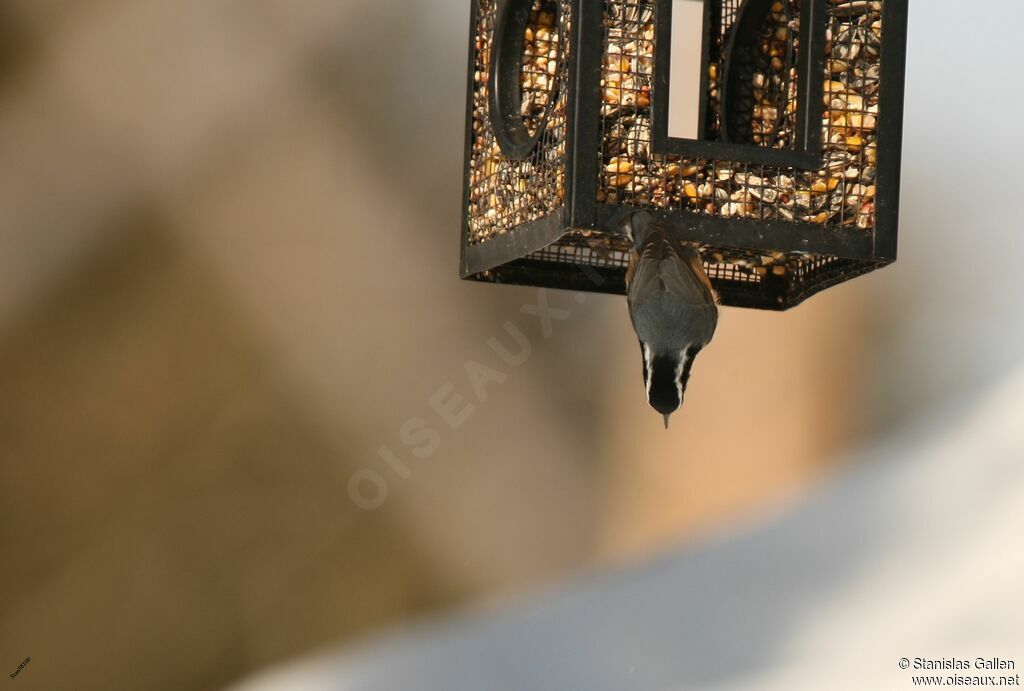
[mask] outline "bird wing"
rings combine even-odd
[[[627,274],[627,281],[629,301],[633,302],[635,296],[642,295],[650,295],[665,290],[660,274],[659,267],[665,256],[665,248],[662,242],[657,241],[657,238],[650,238],[640,249],[639,253],[635,252],[631,253],[630,265]]]
[[[715,295],[710,281],[704,269],[698,249],[694,244],[682,242],[665,229],[662,234],[666,248],[668,254],[681,260],[681,263],[687,263],[692,270],[692,276],[698,279],[703,289],[714,299]],[[673,273],[680,274],[678,270]],[[673,269],[678,268],[673,265]]]
[[[639,253],[632,253],[630,266],[627,272],[627,284],[632,292],[651,296],[653,291],[668,291],[683,304],[693,305],[714,304],[715,300],[713,288],[705,272],[696,247],[680,241],[671,234],[664,223],[658,222],[650,225],[642,243],[638,248]]]
[[[650,228],[640,248],[640,256],[634,256],[629,293],[630,313],[636,315],[643,311],[651,311],[655,314],[671,313],[667,324],[699,324],[706,328],[706,333],[692,334],[705,343],[711,339],[717,324],[717,309],[715,293],[702,265],[697,248],[692,244],[680,242],[661,223]],[[657,316],[649,321],[663,320],[666,316]],[[634,327],[638,322],[634,316]]]
[[[674,258],[662,260],[658,264],[658,272],[667,289],[683,304],[692,305],[715,305],[714,291],[699,259],[695,257],[684,256],[681,260],[689,266],[689,272],[683,268],[684,264]],[[696,256],[696,250],[691,251]]]
[[[706,311],[700,322],[709,325],[711,331],[705,336],[708,341],[713,334],[717,320],[716,296],[702,265],[699,253],[694,245],[677,240],[663,223],[655,223],[648,227],[637,252],[632,253],[630,266],[627,272],[628,298],[632,315],[644,310],[662,313],[666,310],[675,314],[680,323],[694,320],[695,310]]]

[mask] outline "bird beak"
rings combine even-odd
[[[664,417],[665,430],[669,429],[670,414],[665,414]]]

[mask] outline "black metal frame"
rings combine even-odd
[[[547,106],[533,133],[529,131],[520,114],[522,94],[519,81],[524,42],[524,34],[529,22],[533,0],[502,0],[498,13],[498,21],[492,51],[492,66],[489,76],[489,112],[496,139],[504,155],[513,160],[522,160],[530,156],[541,138],[557,102],[558,90],[561,86],[558,82],[559,75],[556,73]],[[555,5],[556,13],[560,13],[562,0],[549,0]]]
[[[764,222],[705,215],[685,210],[648,210],[666,220],[681,239],[713,246],[826,256],[841,260],[829,275],[806,292],[778,286],[770,275],[754,292],[748,286],[715,283],[724,304],[765,309],[787,309],[828,287],[896,261],[897,249],[908,0],[886,0],[883,7],[884,30],[880,58],[880,101],[885,104],[878,116],[878,156],[874,227],[870,230],[784,221]],[[572,0],[571,60],[569,70],[567,109],[568,132],[566,145],[565,206],[554,213],[481,244],[470,244],[467,211],[470,197],[470,168],[473,134],[467,125],[460,264],[461,278],[490,282],[534,285],[622,294],[624,271],[570,265],[540,265],[526,256],[558,241],[570,228],[615,232],[614,221],[637,207],[597,202],[601,152],[600,113],[600,80],[604,44],[603,3],[598,0]],[[475,53],[472,37],[477,24],[477,1],[472,2],[467,92],[467,123],[472,123]],[[728,161],[718,143],[711,143],[717,153],[709,158]],[[821,6],[824,0],[810,0]]]
[[[652,129],[652,150],[657,153],[680,155],[687,158],[703,158],[764,165],[786,166],[809,170],[819,166],[822,158],[821,123],[823,92],[822,80],[810,76],[824,74],[826,29],[824,19],[827,13],[825,0],[805,0],[806,10],[804,25],[809,27],[807,45],[801,47],[798,57],[797,147],[787,149],[775,149],[727,141],[711,141],[704,139],[706,128],[702,123],[700,140],[673,138],[668,135],[669,110],[668,106],[671,71],[671,41],[660,44],[655,58],[654,69],[654,83],[651,95]],[[727,110],[728,92],[736,72],[730,68],[738,48],[737,38],[747,35],[750,24],[764,16],[775,0],[745,0],[740,7],[737,20],[740,30],[733,32],[727,50],[726,67],[721,74],[723,114]],[[707,70],[710,63],[710,10],[715,0],[705,0],[704,44],[702,54],[701,123],[706,121]],[[656,0],[655,36],[671,35],[673,0]]]
[[[794,308],[819,292],[886,266],[886,262],[839,259],[823,268],[810,271],[797,285],[770,274],[757,283],[757,291],[751,291],[751,282],[720,279],[712,279],[721,305],[773,311],[784,311]],[[504,285],[521,285],[623,296],[626,292],[625,278],[626,270],[599,266],[576,266],[542,261],[527,256],[505,264],[498,268],[481,271],[465,278],[480,282]]]

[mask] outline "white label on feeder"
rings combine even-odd
[[[669,137],[695,140],[699,138],[700,107],[702,82],[702,58],[704,35],[705,0],[673,0],[672,13],[668,132]]]

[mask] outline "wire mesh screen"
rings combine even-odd
[[[609,204],[655,207],[721,217],[766,221],[781,220],[872,230],[875,223],[875,190],[882,0],[827,0],[826,73],[810,78],[824,81],[823,140],[823,165],[815,170],[659,155],[651,151],[651,93],[656,42],[655,27],[657,7],[655,0],[604,0],[605,25],[601,131],[602,151],[598,202]],[[747,130],[751,144],[772,147],[788,146],[795,106],[795,76],[790,57],[799,50],[800,0],[776,1],[766,21],[758,27],[759,37],[742,93],[746,100],[728,106],[727,122]],[[738,1],[711,2],[713,18],[708,76],[710,127],[720,127],[723,53],[735,28]]]
[[[795,253],[764,254],[730,248],[704,247],[701,252],[703,265],[719,296],[721,304],[777,310],[784,310],[797,305],[816,293],[877,268],[877,263]],[[487,282],[521,284],[593,292],[624,294],[630,246],[624,237],[599,231],[573,230],[552,245],[496,269],[483,272],[474,278]]]
[[[526,160],[513,161],[503,156],[491,125],[488,110],[488,79],[498,6],[497,0],[479,0],[475,30],[475,65],[472,100],[472,139],[469,168],[468,243],[480,243],[557,211],[563,205],[566,146],[566,129],[567,78],[570,46],[571,3],[535,0],[523,42],[523,56],[521,72],[522,116],[527,128],[533,135],[542,124],[544,129],[536,148]],[[556,100],[546,124],[541,121],[551,99]]]

